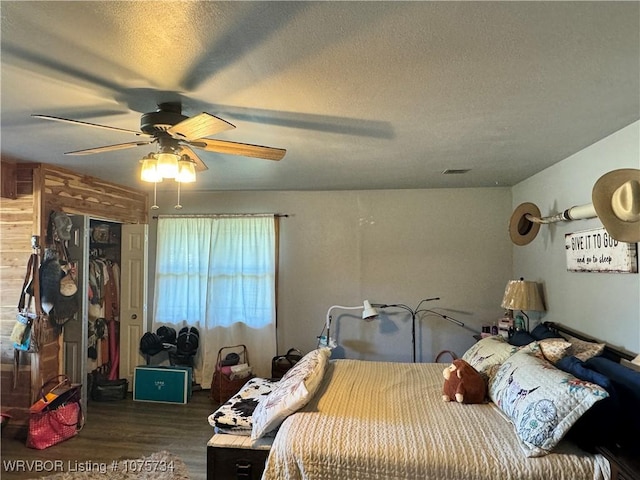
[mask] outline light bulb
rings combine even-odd
[[[196,181],[196,177],[195,164],[187,155],[183,155],[178,163],[178,172],[175,178],[176,181],[183,183],[191,183]]]
[[[178,173],[178,155],[169,152],[161,152],[156,155],[157,161],[157,165],[158,171],[161,177],[166,178],[175,178]]]
[[[141,166],[140,178],[142,181],[156,183],[162,181],[162,176],[158,173],[157,162],[151,153],[149,156],[145,157],[141,160],[142,168]]]

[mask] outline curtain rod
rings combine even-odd
[[[193,214],[173,215],[169,214],[163,215],[152,216],[152,219],[165,218],[230,218],[253,217],[289,217],[289,214],[278,214],[280,213],[272,214],[263,213],[261,214]]]

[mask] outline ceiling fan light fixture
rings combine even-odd
[[[182,183],[191,183],[196,181],[196,176],[195,163],[190,157],[186,155],[182,155],[178,163],[178,172],[175,178],[176,181]]]
[[[161,151],[160,153],[156,154],[157,164],[157,168],[160,175],[164,178],[174,178],[177,176],[179,168],[178,165],[178,161],[180,157],[176,154],[172,152]]]
[[[143,114],[140,120],[140,130],[132,130],[48,115],[32,114],[32,117],[130,134],[145,138],[134,141],[66,152],[65,155],[86,155],[114,151],[153,144],[157,144],[158,150],[141,159],[140,181],[155,183],[161,182],[165,178],[172,178],[181,183],[196,182],[195,170],[207,170],[207,166],[190,147],[210,152],[280,161],[286,153],[285,149],[206,138],[220,132],[236,128],[232,123],[205,112],[189,117],[182,114],[182,106],[180,102],[159,103],[156,111]],[[190,163],[179,166],[181,155],[175,152],[185,153]]]
[[[159,173],[157,165],[157,161],[153,155],[154,154],[150,154],[144,158],[139,162],[143,165],[141,167],[140,178],[142,181],[154,183],[160,182],[164,179]]]

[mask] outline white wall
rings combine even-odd
[[[634,352],[640,352],[640,275],[632,274],[567,272],[563,237],[568,233],[602,227],[599,218],[543,225],[535,240],[527,246],[514,247],[513,264],[513,276],[543,282],[548,309],[542,319],[561,323]],[[551,215],[576,205],[590,204],[593,184],[604,174],[617,168],[640,168],[640,121],[621,130],[513,187],[513,208],[524,202],[533,202],[539,207],[543,216]]]
[[[278,336],[280,353],[294,346],[306,352],[315,347],[323,326],[327,309],[332,305],[356,305],[367,299],[376,303],[405,303],[413,309],[422,298],[440,296],[441,300],[427,305],[466,323],[470,329],[464,329],[431,315],[420,320],[418,334],[420,342],[418,360],[429,361],[442,349],[451,349],[461,354],[474,343],[472,335],[484,323],[492,323],[503,314],[499,306],[504,287],[512,272],[512,249],[507,230],[511,207],[511,191],[507,188],[470,189],[294,192],[183,192],[181,213],[242,213],[275,212],[290,215],[281,220],[281,247],[278,315],[279,321]],[[369,323],[360,321],[350,311],[337,311],[334,323],[340,346],[335,355],[353,358],[411,361],[411,319],[401,310]],[[174,214],[175,193],[159,195],[160,213]],[[155,221],[150,226],[150,263],[153,276],[155,248]]]
[[[532,321],[547,320],[558,322],[632,351],[640,352],[640,276],[636,274],[578,273],[566,271],[564,234],[602,226],[597,218],[543,226],[536,239],[528,246],[515,247],[508,238],[507,226],[512,210],[524,201],[536,203],[545,217],[575,205],[591,203],[591,187],[602,174],[617,168],[640,168],[640,122],[635,123],[511,188],[300,192],[205,192],[183,191],[181,213],[244,213],[273,212],[289,214],[281,220],[281,244],[278,341],[280,353],[294,346],[305,351],[315,348],[329,305],[355,305],[366,299],[378,303],[404,303],[413,308],[424,297],[441,296],[441,300],[428,305],[467,324],[467,331],[431,315],[418,321],[418,360],[431,361],[441,349],[452,349],[461,355],[474,341],[470,335],[485,323],[493,323],[502,313],[499,306],[507,279],[522,277],[542,282],[548,309],[543,315],[532,314]],[[351,358],[410,361],[411,357],[410,318],[401,310],[369,323],[356,319],[359,312],[337,311],[334,325],[340,346],[335,355]],[[159,193],[160,213],[174,214],[175,193]],[[151,290],[153,286],[155,243],[155,222],[150,223],[150,248]]]

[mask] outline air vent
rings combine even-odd
[[[445,175],[454,174],[463,174],[468,172],[472,169],[446,169],[441,173]]]

